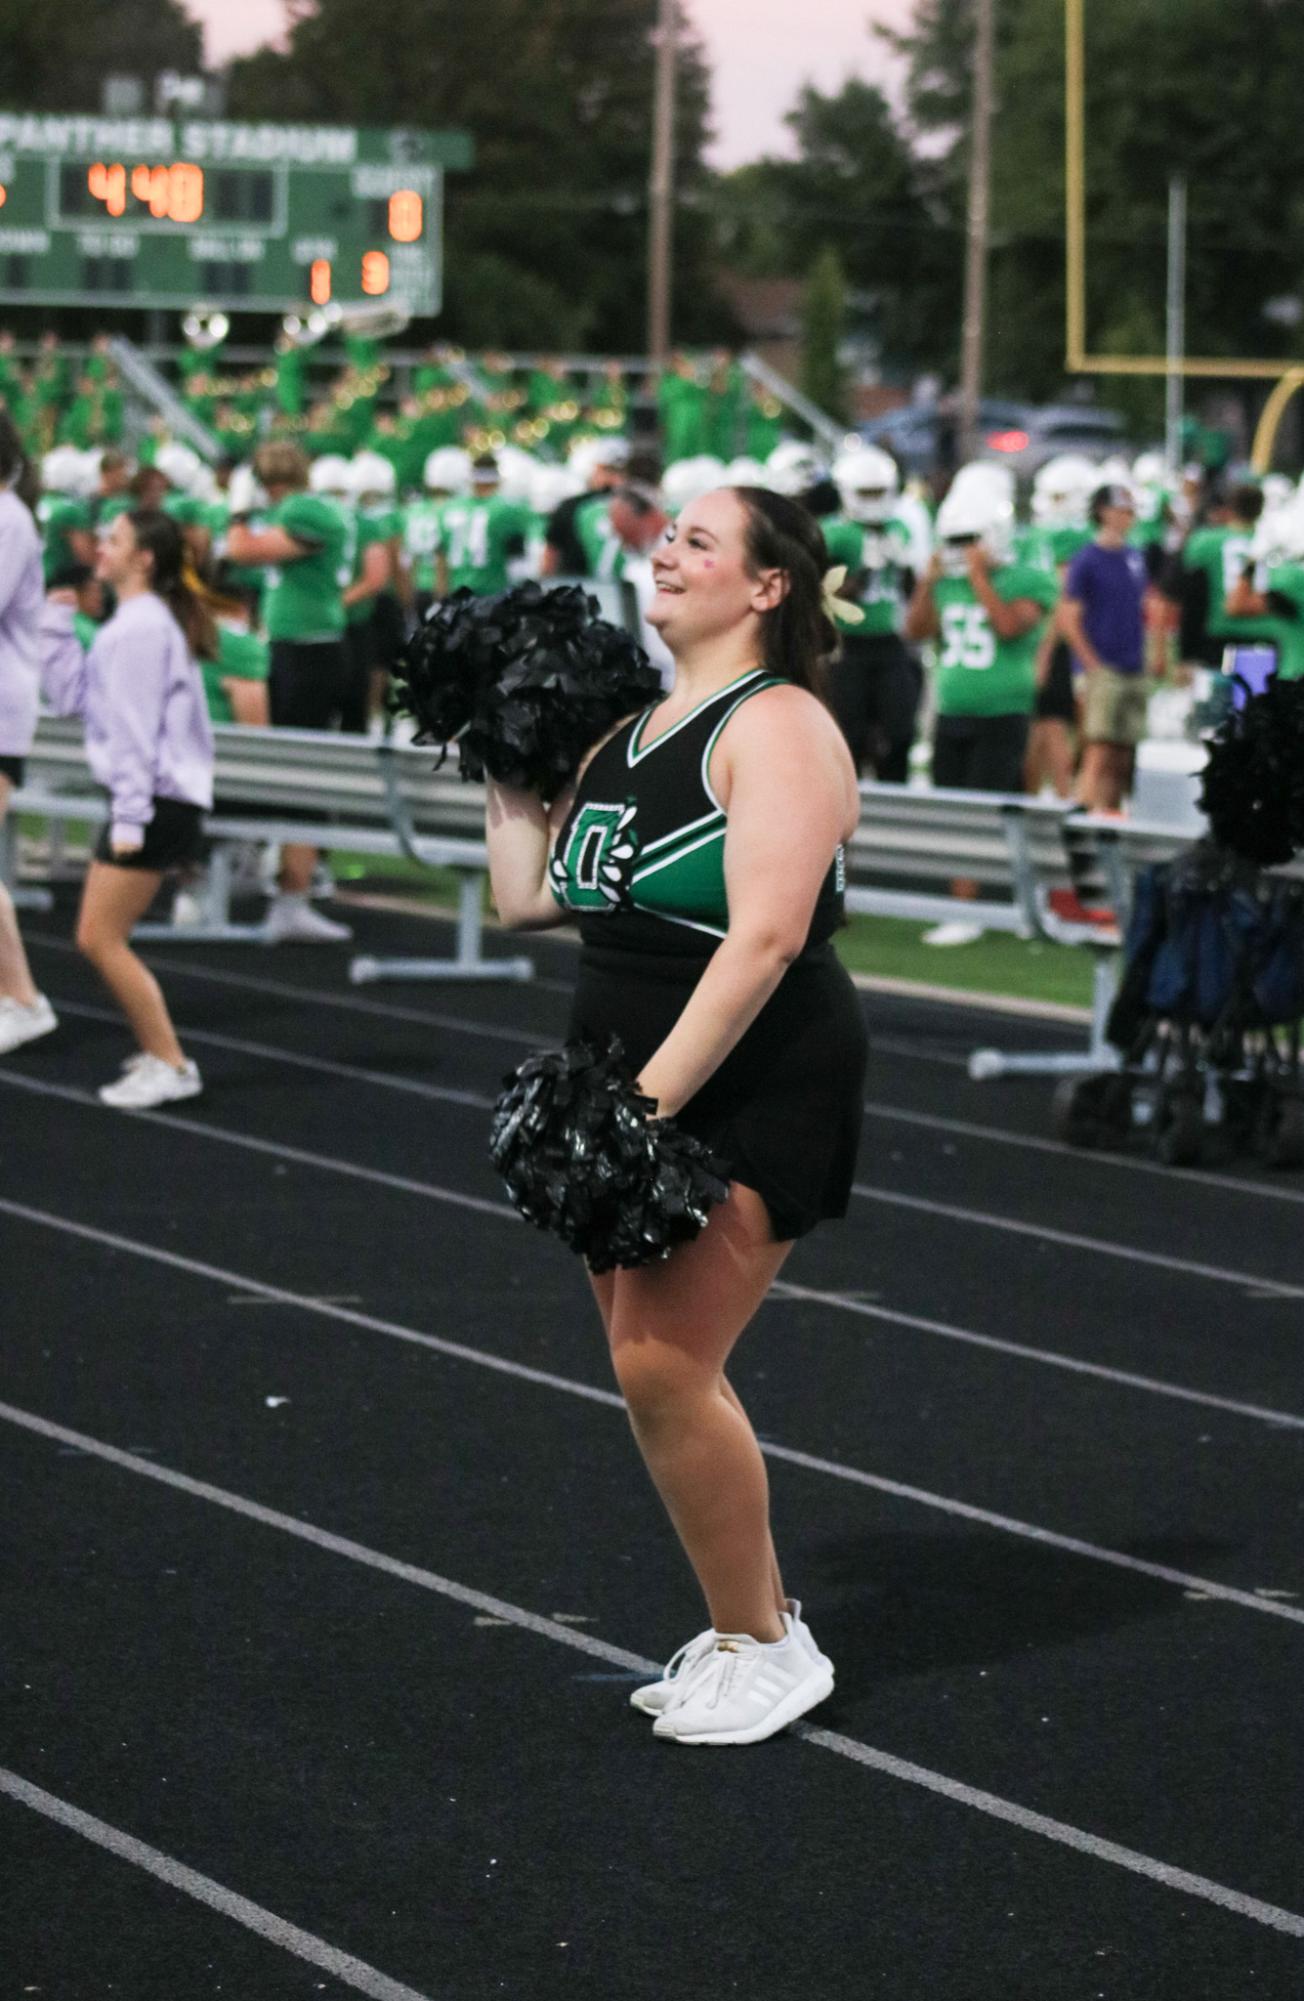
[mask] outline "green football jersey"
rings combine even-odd
[[[573,531],[585,556],[584,576],[597,580],[619,580],[624,574],[626,551],[610,522],[609,495],[600,492],[576,510],[572,520]]]
[[[353,578],[352,522],[337,505],[318,495],[300,492],[291,494],[268,513],[267,527],[277,527],[304,544],[309,553],[281,565],[267,566],[263,615],[269,640],[312,641],[338,637],[346,627],[342,594]]]
[[[1182,559],[1185,569],[1203,572],[1208,584],[1207,628],[1211,636],[1228,640],[1270,638],[1269,621],[1229,617],[1225,610],[1226,598],[1250,569],[1253,588],[1262,590],[1265,579],[1261,567],[1252,562],[1253,531],[1241,526],[1217,526],[1195,530],[1186,543]]]
[[[353,567],[350,583],[356,583],[362,576],[364,551],[375,543],[387,543],[402,534],[402,516],[397,508],[352,510],[354,536],[353,545]],[[374,596],[353,602],[345,608],[349,625],[364,624],[372,615],[377,601]]]
[[[71,532],[80,530],[91,531],[93,526],[90,507],[82,501],[51,493],[41,498],[37,505],[36,516],[43,538],[43,569],[46,582],[78,561],[68,539]]]
[[[480,595],[493,595],[509,588],[509,560],[522,551],[530,530],[529,509],[499,496],[472,496],[449,499],[443,510],[440,546],[448,565],[450,590],[465,587]]]
[[[266,682],[269,672],[268,645],[255,634],[218,623],[219,650],[217,660],[201,659],[199,663],[210,720],[216,723],[230,723],[235,719],[223,682],[232,679]]]
[[[440,544],[443,511],[446,502],[423,498],[412,503],[405,510],[403,520],[403,552],[415,590],[433,593],[436,583],[435,560]]]
[[[937,712],[942,715],[986,716],[1032,712],[1036,694],[1036,653],[1044,625],[1044,618],[1018,639],[1004,640],[997,635],[967,576],[959,578],[943,577],[933,587],[941,627],[935,663],[937,675]],[[1006,603],[1028,598],[1049,612],[1059,599],[1059,581],[1047,571],[1025,565],[1009,565],[993,570],[990,580],[996,596]]]
[[[1304,678],[1304,565],[1289,563],[1275,566],[1270,570],[1267,579],[1268,590],[1274,596],[1284,600],[1294,608],[1294,617],[1275,612],[1270,621],[1273,628],[1272,638],[1278,652],[1278,675],[1283,681]]]
[[[854,635],[876,637],[899,633],[902,627],[910,552],[910,533],[905,524],[893,518],[881,524],[863,524],[840,516],[822,523],[826,546],[832,565],[846,565],[848,576],[838,595],[864,609],[865,617],[858,625],[838,618],[839,629]]]

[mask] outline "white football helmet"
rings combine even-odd
[[[834,462],[831,475],[838,490],[843,512],[849,519],[864,524],[882,523],[894,514],[900,490],[899,468],[890,454],[873,445],[862,445],[843,452]]]
[[[1090,496],[1100,482],[1096,466],[1083,456],[1066,452],[1047,460],[1034,475],[1031,502],[1032,520],[1044,529],[1086,527]]]
[[[172,487],[185,494],[192,493],[204,463],[193,449],[181,442],[173,440],[160,445],[155,454],[154,466],[168,481]]]
[[[661,483],[663,500],[669,514],[678,514],[695,499],[727,482],[726,469],[722,461],[713,456],[704,454],[674,462],[665,470]]]
[[[513,502],[528,504],[537,461],[533,454],[509,443],[499,447],[496,454],[500,477],[500,492],[502,497]]]
[[[73,497],[83,494],[84,471],[81,453],[77,447],[70,445],[59,445],[48,452],[41,463],[41,485],[45,493]]]
[[[797,440],[783,440],[769,455],[766,470],[766,483],[770,489],[791,498],[801,498],[824,477],[825,469],[813,445]]]
[[[227,492],[227,504],[232,516],[246,516],[257,512],[268,506],[268,495],[258,480],[251,463],[246,461],[239,464],[233,470]]]
[[[350,496],[357,502],[372,499],[391,499],[397,494],[397,475],[393,463],[382,454],[367,450],[357,452],[349,465],[348,478]]]
[[[576,441],[568,454],[567,463],[569,470],[580,482],[580,490],[587,486],[595,471],[601,468],[620,470],[627,466],[630,450],[628,440],[621,435],[613,434],[601,437],[587,437]]]
[[[561,503],[585,491],[586,482],[577,475],[571,466],[540,462],[535,467],[530,486],[529,504],[533,512],[541,516],[550,516]]]
[[[740,456],[731,461],[724,469],[722,483],[732,486],[766,487],[768,482],[767,468],[757,459],[746,456]]]
[[[959,486],[959,475],[938,510],[936,529],[945,574],[952,576],[964,575],[967,564],[966,545],[978,541],[995,562],[1008,559],[1014,527],[1013,503],[995,487],[972,482]]]
[[[325,453],[313,459],[309,472],[309,486],[311,492],[337,499],[351,498],[351,470],[350,461],[340,453]]]
[[[423,483],[428,491],[462,495],[469,492],[471,483],[471,455],[461,447],[445,446],[433,450],[426,459],[423,470]]]

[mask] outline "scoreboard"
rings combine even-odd
[[[188,309],[199,301],[231,310],[274,311],[363,300],[391,302],[420,317],[438,312],[442,296],[443,173],[471,166],[471,141],[465,133],[142,117],[0,112],[0,303]]]

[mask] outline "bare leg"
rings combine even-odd
[[[148,909],[163,879],[158,872],[120,868],[93,861],[86,880],[76,934],[77,947],[94,966],[122,1009],[142,1050],[180,1070],[186,1061],[156,979],[127,943],[133,927]]]
[[[26,1007],[32,1006],[40,997],[33,982],[19,931],[13,901],[6,887],[0,882],[0,997],[11,999]],[[4,821],[12,788],[11,780],[0,774],[0,824]]]
[[[279,880],[279,887],[284,894],[307,896],[311,890],[319,851],[313,847],[290,842],[282,847]]]
[[[614,1366],[641,1453],[702,1587],[715,1629],[772,1641],[782,1637],[782,1588],[770,1532],[766,1466],[746,1414],[722,1374],[729,1352],[760,1304],[791,1247],[771,1240],[767,1210],[756,1192],[736,1185],[700,1237],[660,1264],[612,1274],[608,1285],[594,1281],[608,1330]]]

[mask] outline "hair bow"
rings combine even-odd
[[[823,576],[821,590],[823,610],[830,619],[854,625],[862,624],[866,615],[862,607],[838,595],[846,580],[848,567],[844,564],[830,568]]]

